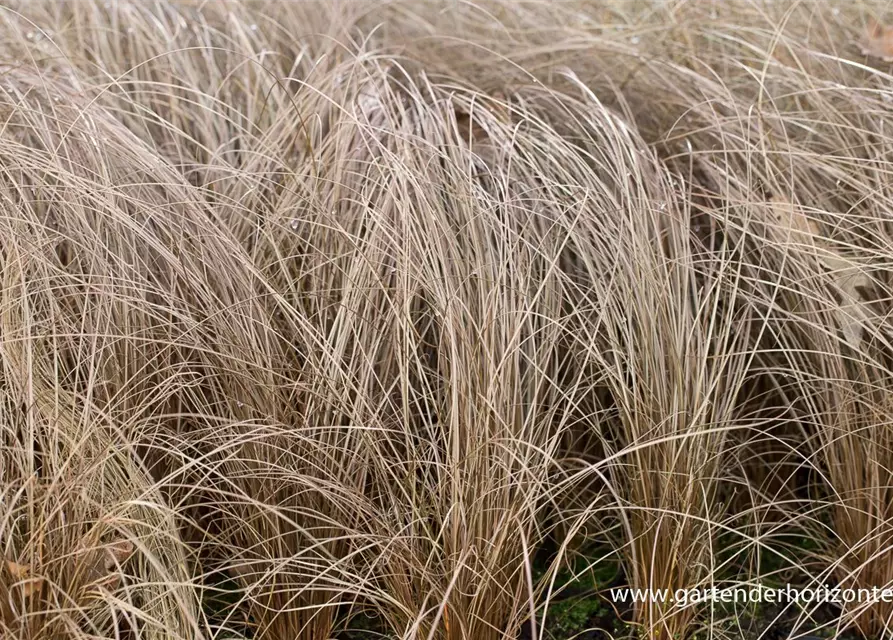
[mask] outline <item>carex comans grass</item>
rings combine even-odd
[[[650,590],[794,583],[867,589],[893,586],[889,302],[890,218],[890,55],[884,3],[752,2],[418,2],[80,1],[20,0],[0,8],[0,484],[0,622],[4,638],[334,638],[368,619],[386,637],[448,640],[556,637],[566,567],[620,560],[616,584]],[[663,640],[693,636],[742,637],[778,623],[791,634],[825,631],[891,638],[890,603],[863,601],[842,605],[789,605],[748,626],[745,613],[707,603],[637,602],[607,634]]]

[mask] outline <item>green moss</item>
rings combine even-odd
[[[576,598],[554,602],[549,608],[547,619],[549,631],[553,638],[560,639],[569,638],[587,629],[592,618],[605,612],[605,605],[599,597],[594,596],[583,598]]]
[[[569,566],[559,571],[556,581],[564,597],[550,603],[546,619],[546,629],[554,640],[567,640],[593,627],[616,626],[625,626],[616,617],[599,592],[616,581],[619,571],[619,562],[610,557],[611,551],[602,547],[581,550],[569,559]]]

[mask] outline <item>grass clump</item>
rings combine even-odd
[[[705,603],[637,602],[617,612],[604,598],[607,587],[666,590],[791,583],[861,589],[893,587],[890,405],[891,114],[884,5],[870,0],[839,6],[789,2],[686,3],[484,0],[452,6],[432,1],[285,2],[157,0],[27,0],[0,7],[0,537],[0,628],[10,638],[228,638],[328,640],[361,632],[406,640],[483,640],[636,635],[651,640],[740,636],[742,614]],[[890,603],[875,601],[745,611],[790,635],[857,633],[870,640],[890,637]]]

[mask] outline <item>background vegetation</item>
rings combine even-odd
[[[893,587],[893,324],[889,319],[893,275],[893,38],[882,1],[310,0],[12,0],[0,9],[0,542],[7,560],[0,571],[1,636],[25,640],[71,638],[318,640],[385,637],[406,640],[495,640],[523,638],[700,638],[893,637],[893,604],[880,601],[845,605],[611,604],[606,589],[780,586]]]

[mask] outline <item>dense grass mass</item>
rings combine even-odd
[[[766,586],[893,588],[893,64],[893,31],[884,26],[886,3],[764,0],[477,0],[466,2],[415,0],[12,0],[0,8],[0,544],[0,637],[16,639],[492,640],[590,638],[893,638],[893,602],[746,604],[653,602],[616,606],[605,598],[610,587],[669,589]]]

